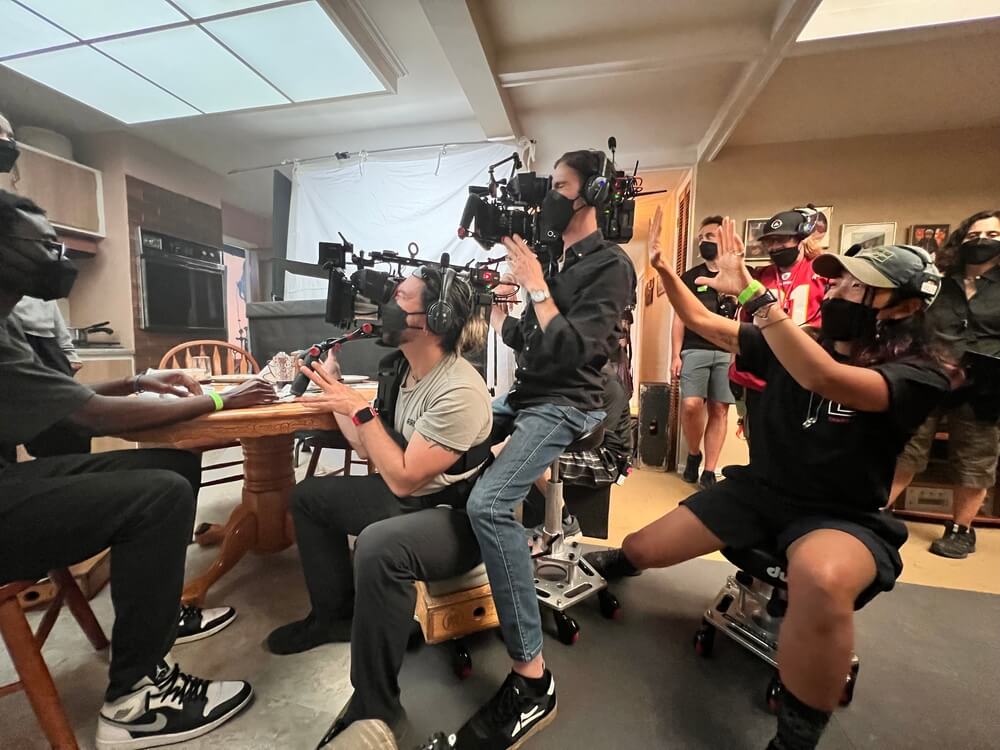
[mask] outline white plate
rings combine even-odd
[[[342,375],[341,381],[346,384],[353,384],[365,382],[369,380],[369,376],[359,375]]]

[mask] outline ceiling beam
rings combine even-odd
[[[720,108],[699,146],[699,161],[711,161],[716,158],[753,102],[766,85],[809,20],[822,0],[786,0],[780,8],[773,25],[769,43],[757,60],[747,65],[743,73]]]
[[[420,4],[467,98],[475,116],[487,138],[521,135],[515,112],[506,92],[499,84],[493,70],[489,49],[491,44],[485,24],[476,22],[466,0],[420,0]]]

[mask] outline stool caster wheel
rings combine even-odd
[[[455,642],[453,647],[452,666],[454,673],[459,680],[463,681],[470,677],[473,670],[471,657],[464,643],[459,642]]]
[[[766,704],[769,712],[776,715],[779,711],[781,700],[785,690],[778,674],[775,674],[771,679],[768,685],[766,695]]]
[[[714,627],[707,623],[703,623],[694,636],[693,642],[695,653],[702,658],[707,658],[711,657],[714,649],[714,644],[716,631]]]
[[[847,677],[843,691],[839,703],[842,708],[850,705],[853,699],[858,678],[859,668],[859,664],[857,663],[851,665],[851,669]]]
[[[620,603],[614,595],[607,589],[603,589],[598,594],[601,615],[607,619],[616,620],[621,620],[623,616],[623,611]]]
[[[573,618],[563,612],[554,611],[554,619],[557,627],[558,637],[561,642],[566,645],[574,645],[579,638],[579,626]]]

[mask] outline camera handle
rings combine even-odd
[[[320,360],[330,350],[350,341],[373,337],[375,325],[371,323],[365,323],[353,331],[340,337],[331,338],[313,345],[307,350],[303,359],[303,366],[311,369],[313,363]],[[302,396],[308,387],[310,380],[305,374],[299,372],[290,388],[290,394],[297,397]]]

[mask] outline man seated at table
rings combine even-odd
[[[201,736],[238,714],[252,698],[252,687],[244,681],[208,681],[181,672],[168,654],[178,630],[186,548],[191,538],[200,473],[199,457],[178,450],[132,450],[89,455],[55,456],[17,463],[15,447],[63,420],[93,435],[122,434],[190,419],[217,410],[265,403],[275,400],[274,386],[255,380],[223,395],[202,395],[199,385],[180,371],[140,376],[88,387],[45,365],[32,350],[11,311],[24,294],[45,300],[67,296],[77,275],[40,208],[27,199],[0,190],[0,583],[40,579],[50,570],[78,563],[111,547],[111,594],[115,611],[108,687],[98,721],[96,745],[102,750],[151,747]],[[183,610],[188,639],[209,634],[213,625],[197,609]],[[174,395],[180,398],[126,398],[139,390]]]
[[[470,285],[447,270],[444,288],[440,272],[424,267],[398,285],[391,302],[382,308],[382,342],[400,349],[382,363],[395,362],[394,376],[381,378],[386,395],[380,420],[363,395],[339,382],[339,367],[332,355],[309,371],[351,445],[374,464],[379,473],[362,476],[313,477],[300,483],[292,493],[291,508],[311,609],[307,617],[275,629],[266,641],[273,654],[298,653],[329,642],[351,642],[351,678],[355,692],[320,744],[326,744],[355,721],[372,718],[385,720],[401,735],[403,714],[398,677],[413,622],[416,597],[413,580],[442,580],[467,572],[480,562],[480,551],[463,506],[488,453],[493,411],[484,379],[460,353],[464,345],[471,346],[479,319],[474,319]],[[348,535],[357,535],[352,569]],[[439,316],[442,306],[449,308],[450,315]]]

